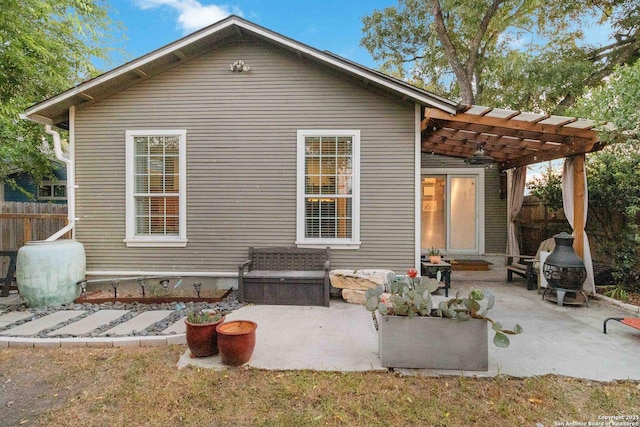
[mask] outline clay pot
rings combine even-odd
[[[188,322],[185,318],[186,330],[186,338],[189,349],[193,357],[206,357],[214,355],[218,353],[217,338],[217,334],[216,327],[224,322],[225,317],[223,315],[222,319],[214,323],[195,324]]]
[[[246,320],[237,320],[217,325],[218,345],[221,356],[222,363],[227,365],[238,366],[248,362],[252,355],[255,345],[257,324],[255,322]]]
[[[429,256],[430,263],[434,264],[438,264],[440,263],[442,259],[441,255],[433,255]]]

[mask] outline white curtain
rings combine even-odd
[[[564,163],[562,181],[563,203],[564,211],[570,225],[574,230],[574,175],[575,161],[576,157],[566,157]],[[584,261],[587,273],[587,278],[582,289],[588,294],[595,295],[595,287],[593,265],[588,238],[586,232],[587,231],[583,231],[584,247]],[[586,168],[583,169],[584,195],[584,224],[582,224],[582,228],[586,227],[588,203],[588,195],[586,173]]]
[[[507,170],[508,195],[507,206],[508,218],[507,255],[516,257],[520,255],[519,247],[517,239],[515,220],[522,207],[526,180],[526,165],[518,168]]]

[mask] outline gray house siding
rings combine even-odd
[[[507,221],[506,198],[502,198],[500,194],[500,172],[498,168],[490,168],[485,170],[485,253],[490,254],[504,254],[506,250],[507,232]],[[434,168],[456,168],[477,167],[466,164],[463,159],[422,153],[421,166],[423,169]]]
[[[248,246],[293,245],[296,238],[296,133],[298,129],[357,129],[361,131],[360,231],[362,244],[359,250],[332,250],[332,267],[337,268],[389,268],[401,271],[414,264],[414,105],[389,99],[299,57],[250,38],[226,45],[76,112],[75,145],[77,185],[77,238],[85,245],[88,271],[150,271],[235,272],[238,263],[246,258]],[[137,129],[187,129],[187,248],[127,248],[123,241],[125,234],[125,131]],[[252,68],[249,73],[231,73],[228,65],[241,59]]]

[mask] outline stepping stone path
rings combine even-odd
[[[65,307],[48,307],[41,310],[0,306],[0,348],[15,346],[67,346],[71,345],[102,346],[147,345],[180,344],[185,343],[185,335],[186,328],[184,321],[187,311],[197,309],[231,311],[241,306],[234,296],[219,303],[172,303],[155,306],[112,304],[93,306],[89,304],[78,304]]]

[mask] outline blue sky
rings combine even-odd
[[[222,19],[230,14],[236,14],[257,24],[318,49],[330,51],[366,66],[375,68],[376,64],[366,50],[359,46],[362,35],[362,17],[369,14],[375,9],[383,9],[387,7],[397,5],[397,0],[319,0],[298,2],[283,0],[235,0],[231,2],[204,0],[107,0],[112,9],[111,18],[124,24],[127,40],[118,44],[130,57],[124,58],[114,54],[112,67],[140,56],[176,40],[202,27]]]
[[[233,14],[238,15],[266,28],[321,50],[327,50],[374,69],[378,66],[367,51],[359,45],[362,35],[362,18],[375,10],[398,5],[398,0],[306,0],[300,1],[280,0],[181,0],[106,0],[112,10],[110,15],[113,21],[120,21],[124,26],[127,40],[118,42],[115,46],[126,52],[124,56],[114,52],[111,65],[98,65],[104,72],[174,41],[196,30]],[[609,31],[594,26],[585,30],[590,41],[599,44],[606,43]]]
[[[301,1],[281,0],[233,0],[229,2],[222,0],[106,0],[112,10],[110,14],[112,20],[122,22],[126,39],[114,45],[125,52],[124,56],[114,52],[111,65],[97,65],[105,71],[170,43],[196,30],[233,14],[238,15],[266,28],[321,50],[327,50],[374,69],[378,67],[368,52],[359,45],[362,35],[362,18],[375,10],[398,5],[397,0],[305,0]],[[591,43],[602,44],[608,40],[609,29],[595,26],[585,29],[588,39]]]

